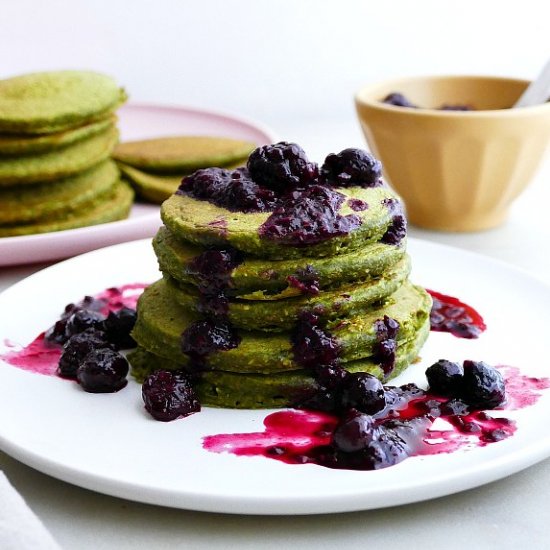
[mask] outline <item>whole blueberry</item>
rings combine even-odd
[[[247,164],[248,171],[256,183],[280,193],[295,188],[307,185],[314,181],[318,175],[318,168],[316,164],[309,161],[303,149],[295,143],[281,142],[274,144],[259,147],[250,154]]]
[[[67,318],[65,329],[67,338],[91,328],[97,329],[101,329],[105,317],[99,312],[87,309],[78,309]]]
[[[104,322],[104,327],[108,340],[118,347],[120,349],[125,349],[135,347],[136,343],[130,334],[135,324],[137,316],[135,309],[124,307],[115,312],[110,312]]]
[[[342,394],[342,406],[345,408],[353,408],[370,415],[374,414],[384,409],[386,405],[386,401],[384,388],[381,382],[373,375],[366,373],[353,373],[348,376]]]
[[[319,365],[314,367],[313,370],[314,376],[317,383],[326,388],[333,389],[339,389],[345,384],[350,375],[345,369],[337,365],[327,364],[329,365]]]
[[[378,184],[382,173],[382,166],[380,161],[366,151],[354,148],[347,148],[336,154],[331,154],[327,156],[321,168],[321,175],[327,183],[338,186],[357,186],[370,187]]]
[[[101,349],[95,349],[88,353],[78,368],[76,375],[77,380],[84,390],[91,393],[109,393],[116,392],[128,385],[126,377],[129,370],[129,364],[125,357],[121,354],[111,349],[105,348]]]
[[[78,368],[89,353],[96,349],[113,348],[112,344],[108,342],[104,332],[91,328],[70,337],[64,345],[62,354],[59,360],[57,373],[61,376],[68,378],[76,378]]]
[[[336,428],[333,435],[333,443],[337,450],[349,453],[360,451],[376,440],[375,426],[374,421],[370,415],[351,410],[349,414],[342,420]]]
[[[396,106],[403,107],[416,108],[417,106],[410,102],[402,93],[396,92],[392,92],[386,96],[383,100],[384,103]]]
[[[200,411],[201,407],[199,400],[187,375],[181,371],[171,371],[160,369],[148,376],[145,380],[142,386],[142,396],[146,409],[156,420],[163,421],[170,421],[180,417],[184,417],[196,412]]]
[[[463,378],[464,372],[463,368],[460,364],[444,359],[440,359],[428,368],[425,372],[430,391],[437,395],[452,397],[459,397],[462,393]]]
[[[479,409],[490,409],[501,405],[506,399],[505,384],[502,374],[495,368],[482,361],[465,360],[463,364],[464,373],[462,387],[462,399],[470,406]]]

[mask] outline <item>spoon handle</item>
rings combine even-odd
[[[513,106],[514,108],[530,106],[545,103],[550,97],[550,59],[544,67],[538,78],[531,83],[522,94],[519,99]]]

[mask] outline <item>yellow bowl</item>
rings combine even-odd
[[[476,76],[435,76],[393,80],[364,87],[355,95],[355,104],[360,123],[370,149],[383,162],[385,179],[405,201],[409,222],[425,228],[452,231],[472,231],[492,228],[505,221],[510,204],[528,186],[550,143],[550,103],[518,109],[510,109],[530,82],[508,78]],[[382,99],[392,92],[401,92],[414,104],[422,107],[417,109],[393,106],[383,103]],[[457,111],[437,110],[443,104],[467,104],[475,107],[476,111]]]

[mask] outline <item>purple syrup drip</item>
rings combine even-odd
[[[404,214],[401,202],[399,200],[392,198],[383,199],[382,203],[387,207],[391,216],[391,221],[385,233],[381,238],[381,242],[393,245],[398,245],[405,237],[407,233],[407,223]]]
[[[454,452],[492,444],[513,435],[516,429],[515,422],[507,418],[492,416],[483,411],[473,411],[463,415],[445,414],[445,399],[425,392],[410,384],[386,392],[389,404],[381,413],[371,416],[378,424],[390,429],[407,428],[409,440],[406,447],[409,457]],[[317,411],[301,410],[286,410],[270,414],[264,420],[265,431],[261,432],[212,435],[203,438],[203,449],[218,453],[227,452],[240,456],[262,456],[290,464],[312,463],[331,468],[356,469],[370,469],[363,463],[336,459],[332,445],[332,436],[341,419],[335,415]],[[542,390],[550,388],[550,379],[529,377],[521,374],[516,367],[503,366],[498,368],[502,370],[506,380],[508,401],[501,409],[514,410],[535,404]]]
[[[327,331],[322,327],[322,323],[320,317],[309,311],[304,311],[299,315],[299,319],[291,335],[292,348],[294,359],[301,367],[308,369],[312,369],[320,364],[325,365],[338,365],[341,347],[338,341]]]
[[[213,317],[194,322],[188,326],[181,336],[181,345],[183,353],[189,356],[194,366],[200,370],[204,368],[208,354],[218,351],[225,351],[237,347],[242,340],[227,317],[229,310],[229,300],[226,294],[227,289],[231,286],[231,275],[233,271],[243,260],[242,254],[237,250],[230,247],[222,250],[208,250],[202,253],[189,262],[185,272],[195,278],[200,295],[198,309],[201,314]]]
[[[187,327],[181,336],[181,346],[183,353],[189,356],[192,361],[197,367],[201,367],[205,365],[207,357],[212,353],[219,351],[226,351],[235,348],[239,345],[241,338],[234,327],[223,317],[218,317],[220,318],[197,321]]]
[[[240,252],[232,248],[228,248],[221,250],[208,250],[193,258],[188,264],[185,271],[196,280],[200,295],[199,308],[200,313],[222,316],[227,315],[229,304],[226,291],[231,285],[231,276],[233,269],[239,265],[243,259]]]
[[[374,347],[374,352],[373,359],[378,362],[386,378],[390,375],[394,368],[395,364],[397,345],[396,338],[400,325],[398,321],[385,315],[383,319],[379,319],[375,321],[374,326],[377,342]]]
[[[295,275],[291,275],[286,278],[290,286],[298,289],[302,294],[318,295],[320,290],[320,285],[319,274],[309,263],[305,268],[297,270]]]
[[[482,317],[474,308],[454,297],[431,290],[425,289],[432,296],[433,302],[430,317],[431,331],[446,332],[450,333],[456,337],[470,339],[478,338],[481,333],[486,330],[486,325]]]

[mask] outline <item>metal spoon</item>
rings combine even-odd
[[[541,73],[526,89],[515,104],[514,103],[513,108],[524,107],[545,103],[550,97],[550,59],[545,65]]]

